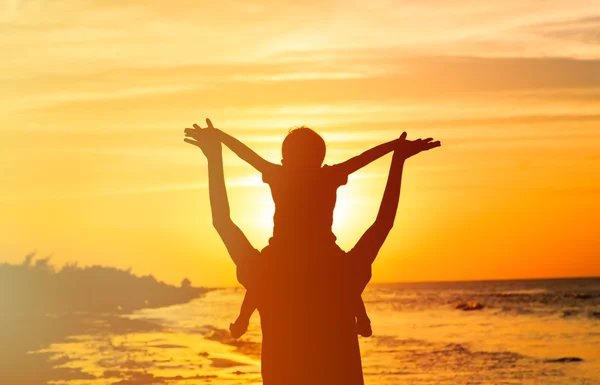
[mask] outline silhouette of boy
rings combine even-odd
[[[276,253],[286,255],[291,250],[302,250],[305,255],[310,255],[312,250],[340,249],[336,243],[336,238],[332,231],[333,217],[338,187],[346,184],[350,174],[392,151],[396,148],[399,140],[404,140],[404,137],[377,146],[342,163],[331,166],[323,164],[326,152],[326,144],[322,137],[310,128],[303,126],[291,129],[282,144],[282,157],[281,164],[268,162],[238,140],[213,126],[208,118],[207,125],[216,131],[220,140],[236,154],[260,172],[264,183],[269,184],[275,205],[273,236],[269,241],[270,246],[275,247]],[[251,291],[247,291],[238,318],[229,328],[234,339],[241,337],[247,330],[250,318],[256,308],[256,302]],[[356,300],[355,316],[357,333],[365,337],[372,336],[371,323],[360,294]],[[188,127],[185,131],[186,135],[193,137],[199,135],[201,128],[194,123],[194,129]]]

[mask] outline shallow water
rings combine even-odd
[[[360,339],[366,384],[600,384],[600,279],[371,285],[363,295],[373,325],[374,336]],[[187,304],[157,309],[146,309],[128,317],[139,319],[150,319],[164,327],[158,332],[132,332],[128,334],[103,333],[91,336],[75,336],[65,343],[54,344],[41,352],[50,352],[57,367],[69,367],[85,373],[87,378],[53,382],[57,384],[199,384],[203,383],[224,384],[260,383],[260,330],[258,313],[254,315],[248,333],[239,341],[232,340],[226,330],[236,316],[244,294],[243,289],[219,289]],[[455,310],[453,304],[462,301],[477,301],[486,306],[482,310],[470,311]],[[569,357],[582,358],[582,362],[548,362],[552,360]]]

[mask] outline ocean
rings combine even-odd
[[[525,280],[437,283],[371,284],[362,295],[372,323],[374,335],[368,338],[359,337],[366,385],[405,384],[600,384],[600,278]],[[189,303],[163,308],[141,310],[127,317],[152,324],[155,328],[132,329],[125,332],[73,336],[65,342],[53,344],[37,353],[49,353],[56,367],[68,368],[86,374],[87,378],[59,379],[53,384],[109,384],[130,385],[153,384],[260,384],[260,321],[258,313],[254,314],[248,332],[239,340],[231,339],[227,328],[236,317],[245,291],[239,288],[214,289]],[[484,307],[476,310],[458,310],[456,305],[470,301]]]

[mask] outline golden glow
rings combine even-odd
[[[222,1],[207,7],[181,0],[155,4],[129,4],[113,1],[9,1],[0,6],[0,261],[18,262],[30,251],[52,255],[55,265],[69,261],[125,267],[175,283],[187,276],[198,285],[235,285],[235,271],[218,236],[212,228],[206,186],[206,162],[200,151],[183,143],[183,128],[208,117],[219,127],[240,138],[271,161],[279,162],[281,141],[290,127],[305,124],[321,132],[329,145],[326,163],[334,164],[407,131],[410,138],[434,136],[444,146],[407,162],[399,213],[395,226],[375,265],[373,281],[402,281],[600,275],[599,243],[600,117],[599,51],[596,34],[598,6],[586,1],[556,1],[544,7],[533,4],[516,7],[505,2],[416,2],[399,7],[384,0],[351,5],[325,1],[273,6],[271,2]],[[376,216],[390,160],[389,156],[358,172],[339,192],[334,228],[341,246],[349,250]],[[266,245],[272,228],[273,205],[268,190],[253,169],[226,152],[226,170],[233,216],[258,249]]]

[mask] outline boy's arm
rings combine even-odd
[[[274,167],[277,167],[277,165],[266,160],[259,155],[242,142],[230,135],[220,130],[217,130],[221,142],[242,159],[248,163],[261,173],[267,172]]]
[[[248,163],[261,173],[266,173],[279,165],[270,162],[264,159],[247,146],[232,136],[224,132],[219,129],[213,128],[220,142],[227,146],[231,150],[243,160]],[[202,135],[202,129],[195,123],[192,128],[187,128],[185,131],[186,135],[192,136],[197,135]]]
[[[350,159],[335,166],[337,167],[343,175],[349,175],[392,151],[397,147],[398,139],[392,141],[378,145],[366,151],[361,154]]]

